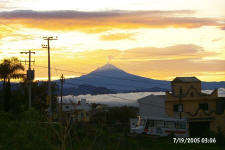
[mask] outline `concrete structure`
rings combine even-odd
[[[171,82],[171,86],[172,92],[166,92],[166,100],[165,102],[167,115],[171,117],[184,118],[188,118],[189,122],[189,128],[191,136],[198,136],[206,133],[207,132],[212,131],[217,132],[219,127],[225,135],[225,116],[224,109],[223,105],[224,105],[218,97],[218,92],[216,88],[211,94],[201,93],[201,81],[195,77],[177,77]],[[181,112],[179,111],[179,107],[181,108]],[[217,112],[220,111],[220,113]]]
[[[165,105],[166,96],[164,95],[150,95],[143,98],[139,99],[138,98],[139,108],[139,114],[138,119],[132,118],[130,120],[130,132],[133,133],[143,133],[151,135],[164,136],[166,136],[172,133],[179,137],[188,137],[189,135],[188,129],[187,126],[187,119],[183,118],[184,119],[173,118],[175,117],[170,117],[166,114]]]
[[[91,111],[91,105],[87,103],[86,104],[86,99],[80,99],[82,100],[77,102],[79,103],[72,103],[74,102],[68,103],[63,103],[62,108],[63,114],[64,112],[64,117],[70,117],[75,121],[81,122],[79,121],[88,122],[90,120],[90,116],[89,112]]]
[[[139,104],[139,115],[142,117],[167,117],[165,110],[165,96],[163,95],[150,95],[148,96],[147,96],[143,98],[137,100]]]

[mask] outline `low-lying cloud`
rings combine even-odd
[[[130,93],[112,94],[93,95],[84,95],[74,96],[70,95],[66,96],[63,96],[63,102],[66,103],[77,103],[80,99],[84,98],[86,99],[88,103],[94,103],[105,104],[112,107],[117,106],[130,106],[139,107],[139,105],[137,101],[138,99],[151,95],[165,95],[165,92],[140,92],[136,93]],[[218,92],[218,96],[221,97],[225,97],[225,89],[223,88],[219,88]],[[210,94],[214,91],[212,90],[203,90],[202,92],[205,93]],[[59,97],[59,101],[60,103],[60,99]]]

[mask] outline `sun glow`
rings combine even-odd
[[[225,68],[225,40],[224,19],[225,1],[217,0],[213,1],[209,0],[173,0],[169,1],[159,0],[98,0],[94,1],[86,0],[79,1],[69,0],[60,1],[46,0],[22,0],[18,1],[12,0],[7,0],[0,3],[0,60],[14,56],[18,57],[23,60],[28,58],[19,54],[20,51],[32,50],[37,52],[33,58],[36,62],[34,66],[37,79],[46,79],[47,75],[47,50],[41,48],[41,44],[46,44],[42,37],[45,36],[58,36],[58,41],[51,41],[51,50],[52,74],[56,80],[61,72],[70,77],[78,76],[88,73],[105,64],[109,55],[112,59],[111,62],[120,68],[128,72],[142,76],[152,78],[169,80],[176,76],[198,76],[201,80],[214,81],[225,80],[223,76]],[[60,71],[53,68],[60,68],[65,71]]]

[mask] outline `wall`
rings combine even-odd
[[[179,103],[183,104],[183,111],[181,114],[182,117],[185,117],[189,119],[189,121],[201,122],[208,121],[210,122],[210,130],[216,132],[217,132],[218,128],[221,128],[223,133],[225,134],[225,112],[221,115],[217,115],[216,112],[217,99],[218,95],[218,91],[216,90],[212,93],[208,95],[203,93],[201,93],[201,86],[197,83],[173,83],[173,91],[176,94],[167,92],[166,94],[166,98],[165,105],[166,113],[171,117],[179,117],[180,112],[174,112],[173,109],[173,105],[175,104],[179,104]],[[208,103],[208,111],[200,110],[199,108],[199,104],[201,103]],[[183,95],[181,98],[178,95],[180,86],[184,90]]]

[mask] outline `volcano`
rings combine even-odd
[[[96,69],[88,74],[84,75],[80,77],[67,79],[64,85],[64,95],[72,94],[77,93],[74,95],[85,94],[106,94],[113,93],[136,92],[159,92],[166,91],[170,90],[170,81],[162,80],[157,80],[143,77],[131,74],[124,71],[113,65],[109,63],[105,65]],[[225,81],[220,81],[222,82],[202,82],[202,89],[205,90],[213,90],[216,88],[225,88]],[[60,81],[55,81],[58,82]]]
[[[93,71],[86,75],[76,78],[67,79],[67,82],[79,85],[84,84],[90,85],[98,87],[104,87],[108,89],[110,89],[117,92],[134,91],[147,90],[152,89],[165,90],[170,88],[169,83],[169,81],[157,80],[147,78],[131,74],[124,71],[111,64],[107,64]]]

